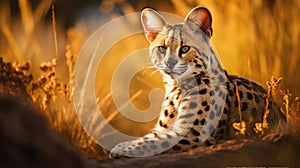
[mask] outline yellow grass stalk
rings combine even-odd
[[[51,4],[54,2],[51,0],[43,0],[39,5],[37,8],[34,12],[34,21],[37,22],[41,20],[46,14],[49,10],[51,6]]]
[[[19,0],[19,6],[21,14],[22,21],[26,34],[30,36],[34,29],[34,21],[32,11],[27,1],[28,0]]]
[[[18,44],[17,43],[12,32],[11,33],[11,29],[6,25],[8,24],[3,24],[1,27],[1,29],[9,44],[10,48],[11,48],[15,58],[18,60],[16,61],[23,62],[24,60],[24,59],[22,55],[21,51]]]

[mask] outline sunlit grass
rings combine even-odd
[[[78,120],[73,106],[71,89],[73,68],[80,50],[85,41],[97,27],[89,27],[83,22],[79,22],[73,27],[68,29],[63,32],[58,23],[54,24],[54,19],[61,16],[53,14],[52,21],[45,22],[46,13],[51,9],[52,1],[42,0],[33,10],[29,0],[19,0],[20,18],[10,18],[9,3],[0,7],[1,22],[0,42],[0,55],[4,57],[4,61],[0,61],[1,65],[0,91],[12,94],[21,94],[31,99],[48,119],[51,127],[71,145],[87,157],[107,156],[106,151],[102,149],[85,133]],[[299,1],[261,1],[257,0],[237,1],[220,1],[172,0],[168,2],[174,6],[158,5],[153,7],[177,14],[183,17],[196,5],[203,5],[209,8],[213,15],[213,26],[214,30],[212,41],[219,54],[226,69],[231,73],[247,77],[265,84],[271,76],[283,77],[280,87],[292,92],[282,91],[282,95],[275,96],[282,106],[282,110],[287,116],[289,127],[289,132],[296,134],[299,127],[300,101],[296,96],[300,94],[300,78],[296,77],[300,71],[299,47],[300,41],[300,25],[298,19],[300,15],[300,6]],[[121,41],[108,52],[100,65],[97,74],[101,74],[101,78],[97,78],[96,90],[99,107],[111,124],[123,132],[138,136],[145,134],[155,122],[143,123],[138,123],[126,120],[124,116],[119,114],[113,102],[110,89],[111,83],[111,77],[120,60],[135,50],[149,46],[146,40],[141,33]],[[151,75],[152,70],[136,74],[135,81],[131,85],[130,94],[136,107],[143,109],[149,107],[148,94],[153,87],[162,87],[161,78],[158,74]],[[125,14],[132,12],[136,9],[128,3],[119,1]],[[141,1],[135,8],[139,9],[145,6],[149,6],[146,1]],[[12,66],[15,61],[22,63]],[[120,126],[119,121],[125,122]],[[114,13],[112,17],[119,16]]]

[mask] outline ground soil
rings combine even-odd
[[[212,167],[212,168],[223,167],[300,167],[300,161],[298,157],[300,153],[300,141],[293,136],[285,135],[276,135],[272,134],[263,138],[263,140],[231,140],[215,146],[203,147],[186,152],[177,154],[164,154],[155,156],[139,158],[125,158],[106,160],[101,160],[91,159],[88,161],[89,167],[94,168],[125,167],[135,168],[162,167],[176,167],[180,168],[199,167],[207,168]]]

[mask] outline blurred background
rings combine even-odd
[[[23,92],[32,100],[48,119],[52,127],[72,146],[85,155],[91,157],[106,157],[108,152],[98,146],[84,133],[75,115],[71,98],[72,96],[71,90],[73,66],[83,44],[95,30],[112,19],[120,16],[140,11],[145,7],[151,7],[159,11],[168,12],[184,17],[193,8],[197,6],[205,6],[211,11],[213,18],[213,28],[214,32],[211,40],[219,55],[225,68],[229,73],[249,78],[257,81],[266,87],[266,82],[270,80],[272,76],[277,77],[283,77],[280,87],[284,90],[289,90],[291,100],[300,95],[300,60],[299,56],[300,40],[300,26],[299,22],[300,10],[300,1],[294,0],[243,0],[222,1],[214,0],[207,1],[201,0],[88,0],[83,1],[79,0],[65,1],[53,0],[0,0],[0,56],[7,62],[29,63],[31,67],[23,72],[23,78],[28,78],[28,74],[32,74],[32,80],[24,84]],[[120,60],[132,52],[141,48],[146,48],[148,44],[142,33],[120,41],[111,49],[99,67],[98,76],[96,83],[96,90],[99,106],[112,125],[121,131],[136,136],[143,136],[156,122],[142,123],[137,123],[126,119],[118,113],[111,97],[111,77]],[[131,85],[130,93],[133,103],[139,109],[149,108],[148,92],[153,88],[163,88],[160,75],[156,73],[152,76],[153,69],[145,72],[137,74]],[[12,88],[13,84],[4,83],[7,87]],[[279,92],[278,102],[283,102]]]

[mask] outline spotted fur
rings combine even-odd
[[[162,74],[165,84],[165,97],[157,124],[153,131],[145,136],[132,141],[120,143],[112,149],[111,156],[125,156],[132,157],[147,156],[157,154],[164,152],[179,152],[205,145],[212,145],[223,141],[229,139],[235,138],[237,132],[233,127],[233,123],[241,122],[241,120],[246,122],[246,129],[245,137],[251,137],[257,135],[254,131],[254,124],[261,122],[264,114],[266,101],[264,97],[266,94],[266,90],[258,84],[247,79],[235,76],[228,75],[218,60],[213,48],[210,46],[210,38],[213,32],[211,27],[212,21],[212,17],[208,9],[201,7],[195,7],[187,16],[183,23],[171,25],[167,23],[161,15],[154,10],[147,8],[142,11],[141,18],[147,39],[150,43],[149,49],[152,62]],[[268,119],[271,131],[276,128],[279,121],[283,118],[278,107],[271,98],[269,108],[271,113]]]

